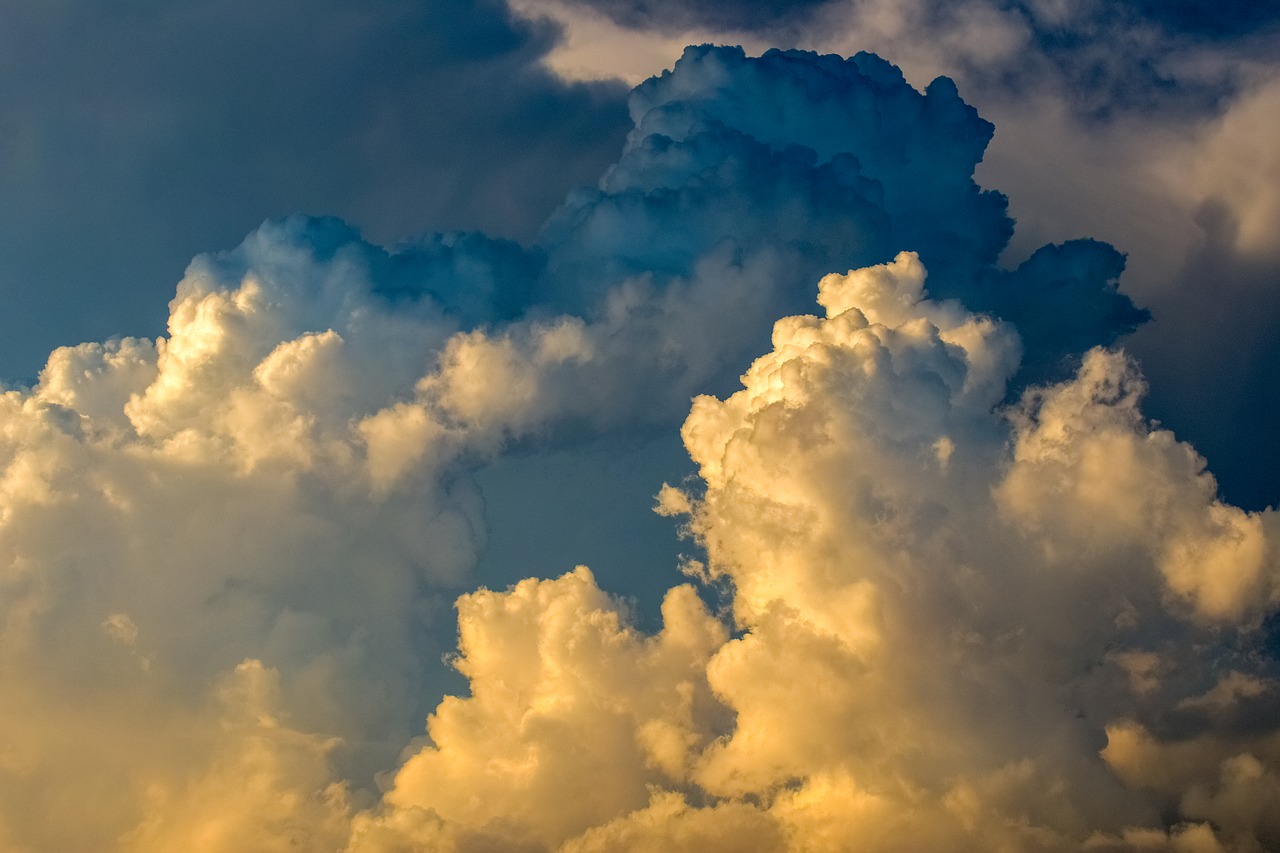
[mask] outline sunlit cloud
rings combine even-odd
[[[1280,525],[1274,511],[1234,506],[1193,446],[1145,413],[1148,379],[1124,342],[1161,307],[1156,284],[1129,289],[1125,255],[1087,230],[1041,237],[1052,194],[1036,194],[1028,237],[1016,237],[1007,197],[974,180],[996,129],[940,71],[953,66],[1005,115],[1015,92],[989,76],[1036,49],[1036,86],[1075,157],[1108,133],[1134,165],[1157,120],[1115,94],[1127,118],[1105,119],[1090,101],[1066,98],[1061,52],[1041,39],[1049,5],[1012,11],[973,1],[944,14],[923,4],[818,4],[799,10],[763,8],[741,28],[752,46],[850,15],[907,61],[907,73],[877,56],[694,47],[630,94],[631,135],[598,184],[573,191],[526,244],[478,233],[437,233],[383,246],[337,218],[270,219],[233,250],[199,255],[180,278],[163,336],[114,338],[53,350],[35,382],[0,394],[0,848],[11,850],[605,851],[1266,850],[1280,842],[1280,746],[1274,615],[1280,604]],[[484,587],[489,531],[515,522],[492,513],[479,480],[510,458],[636,444],[679,433],[692,467],[685,480],[617,483],[617,490],[643,489],[687,546],[681,564],[626,567],[664,592],[659,621],[613,589],[607,573],[568,562],[550,576]],[[1268,152],[1249,145],[1269,127],[1270,82],[1203,75],[1227,100],[1220,108],[1179,101],[1194,135],[1162,143],[1146,168],[1183,214],[1194,207],[1222,239],[1202,263],[1269,262]],[[569,30],[518,60],[570,70],[579,19],[607,41],[652,30],[635,52],[638,70],[688,31],[615,5],[581,3],[552,9]],[[722,30],[734,4],[705,4],[690,11],[686,26]],[[1086,187],[1062,203],[1083,229],[1099,190]],[[988,169],[1029,183],[1048,155]],[[926,35],[944,30],[936,57],[917,62]],[[588,509],[563,525],[599,524]]]

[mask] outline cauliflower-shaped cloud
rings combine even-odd
[[[892,263],[825,277],[818,294],[828,316],[794,315],[775,324],[772,351],[752,364],[733,396],[696,399],[682,433],[701,477],[698,489],[663,488],[658,510],[686,515],[709,560],[693,572],[731,585],[733,637],[710,620],[687,586],[671,590],[659,635],[638,636],[585,571],[462,599],[459,669],[471,680],[471,697],[446,699],[428,725],[432,745],[407,760],[380,809],[359,818],[354,850],[382,850],[446,837],[459,850],[483,837],[518,850],[695,849],[718,838],[758,850],[1255,850],[1275,840],[1272,812],[1279,769],[1275,722],[1257,716],[1278,694],[1272,663],[1256,654],[1209,650],[1224,630],[1249,638],[1261,615],[1275,611],[1280,580],[1275,513],[1248,514],[1219,502],[1195,452],[1141,419],[1137,371],[1120,352],[1094,349],[1071,380],[1030,390],[1019,405],[1000,410],[1006,380],[1016,372],[1021,342],[1012,327],[928,296],[920,258],[903,252]]]
[[[632,97],[636,130],[600,186],[571,195],[531,248],[479,235],[437,235],[383,249],[334,219],[268,222],[234,251],[197,257],[176,289],[167,336],[83,344],[53,352],[36,386],[0,395],[0,679],[11,686],[0,722],[0,841],[14,849],[363,849],[437,848],[704,849],[930,848],[956,837],[974,849],[1117,838],[1134,825],[1185,838],[1159,823],[1160,809],[1254,834],[1268,799],[1247,786],[1274,773],[1271,752],[1220,721],[1253,714],[1273,693],[1267,667],[1200,642],[1217,630],[1246,639],[1275,604],[1274,519],[1221,505],[1193,453],[1137,415],[1134,370],[1107,346],[1143,317],[1114,287],[1121,260],[1111,247],[1086,241],[1046,249],[1012,272],[993,266],[1011,231],[1002,196],[980,189],[971,177],[992,130],[944,79],[918,93],[884,60],[699,47]],[[447,603],[469,588],[490,520],[473,473],[505,452],[672,430],[687,413],[683,434],[703,486],[663,490],[662,511],[683,514],[708,559],[688,573],[734,591],[727,626],[686,586],[668,593],[662,631],[646,637],[586,572],[461,597],[459,669],[472,693],[438,705],[423,743],[409,740],[452,676],[439,662],[454,627]],[[1169,774],[1171,789],[1135,795],[1118,782],[1168,762],[1172,731],[1203,745],[1196,759],[1219,775]],[[373,790],[412,742],[384,797]],[[726,394],[748,357],[769,348],[774,347]],[[804,315],[816,285],[826,318]]]

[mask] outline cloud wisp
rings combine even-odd
[[[1042,247],[1013,270],[996,266],[1013,233],[1005,198],[973,181],[992,129],[944,78],[918,92],[884,59],[699,47],[633,93],[627,146],[596,187],[573,192],[528,247],[479,234],[440,234],[381,248],[336,219],[269,221],[233,251],[197,257],[178,286],[165,338],[122,338],[54,351],[35,385],[0,397],[0,678],[13,687],[0,718],[0,845],[13,850],[566,850],[1263,849],[1277,840],[1274,613],[1280,598],[1275,516],[1225,505],[1195,451],[1142,418],[1140,372],[1114,344],[1146,318],[1118,288],[1123,256],[1092,239]],[[665,596],[662,629],[647,635],[586,568],[497,591],[474,588],[489,519],[474,474],[502,454],[678,430],[699,474],[659,492],[658,510],[682,522],[704,555]]]

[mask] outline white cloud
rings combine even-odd
[[[15,849],[92,849],[129,830],[136,849],[172,849],[179,837],[222,839],[206,849],[244,849],[257,831],[279,834],[318,820],[309,787],[332,770],[364,778],[393,759],[409,732],[418,687],[409,680],[440,651],[417,632],[431,623],[431,591],[456,590],[484,541],[482,503],[455,459],[460,442],[436,440],[431,454],[397,454],[370,424],[393,416],[453,327],[430,303],[393,309],[373,295],[358,255],[321,259],[289,234],[298,222],[266,226],[245,251],[251,268],[237,279],[209,257],[194,264],[173,302],[169,336],[155,343],[133,339],[57,350],[31,391],[9,391],[0,402],[0,575],[4,604],[0,648],[4,679],[15,686],[0,721],[1,739],[15,745],[0,775],[0,821]],[[209,700],[224,677],[250,678],[244,659],[269,659],[273,714],[320,735],[228,734]],[[256,810],[276,784],[306,791],[296,803],[282,793],[278,813]],[[62,815],[77,800],[95,805]],[[394,486],[412,473],[411,489]]]
[[[707,614],[690,586],[672,589],[663,606],[664,630],[649,638],[628,626],[618,604],[597,588],[589,571],[583,568],[554,581],[525,580],[504,594],[482,590],[459,599],[459,669],[472,683],[469,698],[447,698],[428,721],[431,745],[409,758],[398,772],[381,813],[364,816],[356,824],[354,850],[396,849],[374,840],[408,832],[405,847],[438,837],[442,821],[448,832],[544,848],[648,804],[650,787],[678,784],[687,776],[691,760],[726,720],[707,687],[705,669],[708,654],[725,641],[725,629]],[[410,815],[432,815],[423,837]]]

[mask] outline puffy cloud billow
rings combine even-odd
[[[234,251],[197,257],[177,287],[166,336],[57,349],[33,386],[0,397],[0,673],[0,848],[13,851],[794,850],[1264,850],[1280,844],[1280,753],[1273,615],[1280,603],[1276,516],[1225,505],[1196,451],[1142,417],[1143,378],[1115,342],[1146,318],[1118,288],[1123,256],[1088,239],[1041,249],[1011,271],[995,266],[1013,231],[1004,198],[972,180],[992,130],[944,78],[917,92],[884,60],[699,47],[631,95],[632,135],[597,187],[572,193],[530,247],[478,234],[443,234],[382,248],[335,219],[267,222]],[[645,484],[700,550],[663,601],[661,629],[651,632],[585,568],[496,591],[474,587],[489,524],[475,472],[507,453],[679,430],[698,474],[677,485]]]
[[[708,559],[687,569],[702,582],[730,587],[732,640],[685,585],[670,590],[661,633],[646,637],[625,625],[625,610],[602,594],[586,571],[462,598],[459,669],[471,680],[471,696],[446,699],[429,721],[430,744],[407,760],[380,808],[356,819],[355,850],[464,849],[483,842],[526,850],[1260,850],[1276,844],[1276,679],[1260,623],[1280,602],[1275,513],[1249,514],[1216,501],[1213,481],[1192,449],[1143,421],[1137,407],[1143,382],[1123,352],[1094,347],[1065,382],[1029,389],[1016,405],[999,407],[1017,365],[1021,340],[1011,325],[926,296],[919,256],[903,252],[892,263],[824,277],[818,298],[827,316],[793,315],[774,325],[773,351],[755,362],[732,397],[696,399],[682,432],[700,481],[658,493],[658,512],[686,516]]]

